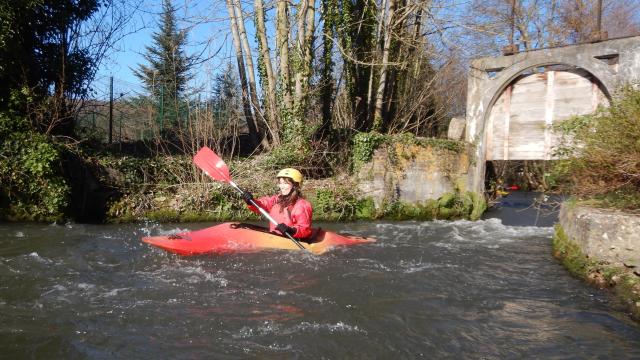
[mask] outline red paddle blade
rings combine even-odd
[[[197,167],[201,169],[209,176],[215,180],[227,182],[231,182],[231,178],[229,173],[229,169],[223,160],[209,148],[207,146],[203,147],[194,155],[193,160]]]

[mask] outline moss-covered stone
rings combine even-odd
[[[486,199],[482,196],[476,193],[472,192],[468,192],[472,199],[473,205],[473,209],[469,217],[471,221],[472,220],[478,220],[487,209],[487,203]]]
[[[359,189],[373,198],[377,208],[381,209],[397,202],[417,205],[429,199],[439,199],[441,208],[453,208],[455,204],[449,203],[456,199],[454,211],[443,211],[441,215],[447,218],[456,218],[470,213],[468,209],[474,208],[473,218],[479,218],[485,208],[479,198],[466,193],[470,160],[468,151],[469,147],[466,143],[448,140],[420,138],[407,134],[380,137],[373,134],[358,134],[355,139],[361,139],[361,146],[368,145],[365,157],[356,159],[362,163],[354,174]],[[399,207],[384,210],[385,213],[396,214]],[[459,192],[464,195],[452,195]]]
[[[383,209],[382,218],[394,220],[428,220],[439,219],[443,220],[470,219],[475,210],[474,206],[487,206],[484,202],[474,201],[474,195],[471,193],[462,193],[456,192],[445,194],[437,200],[431,199],[413,204],[399,201],[386,204]]]
[[[588,257],[584,254],[578,244],[568,237],[560,224],[556,225],[553,240],[553,253],[554,257],[558,258],[571,274],[586,281],[596,287],[610,289],[620,305],[624,307],[634,319],[640,321],[640,275],[632,269],[618,266],[613,266],[606,262],[596,259]]]
[[[409,151],[404,151],[404,148],[423,148],[421,149],[430,148],[442,152],[463,153],[466,147],[466,143],[459,141],[435,138],[426,138],[418,137],[410,133],[395,134],[391,135],[374,132],[368,133],[357,133],[353,138],[353,142],[352,161],[354,170],[359,170],[363,164],[371,160],[376,150],[384,144],[390,145],[395,151],[390,152],[389,155],[392,159],[402,159],[406,161],[413,159],[416,153]]]

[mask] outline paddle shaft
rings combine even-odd
[[[252,205],[258,209],[262,215],[266,218],[273,224],[277,226],[278,224],[276,220],[272,218],[268,212],[260,206],[252,199],[250,201]],[[301,249],[305,250],[306,248],[290,234],[285,232],[284,235],[286,236],[291,240]],[[235,189],[242,194],[246,193],[236,184],[232,181],[229,181],[229,184]]]

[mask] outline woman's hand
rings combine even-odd
[[[281,223],[276,226],[276,230],[277,230],[284,235],[287,234],[291,235],[292,237],[297,231],[297,229],[293,227],[290,227],[283,223]]]
[[[246,204],[247,203],[249,205],[253,205],[252,203],[253,199],[253,195],[248,191],[244,191],[242,194],[242,196]]]

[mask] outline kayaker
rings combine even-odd
[[[272,218],[275,219],[278,225],[270,224],[270,231],[278,233],[283,235],[287,233],[299,240],[304,241],[312,236],[312,216],[313,212],[311,204],[304,198],[301,191],[301,187],[303,180],[303,176],[300,171],[292,168],[285,168],[278,172],[276,177],[279,190],[278,194],[270,196],[261,197],[256,200],[250,192],[245,191],[243,195],[244,200],[252,211],[259,214],[258,209],[251,204],[251,199],[255,202],[269,213]]]

